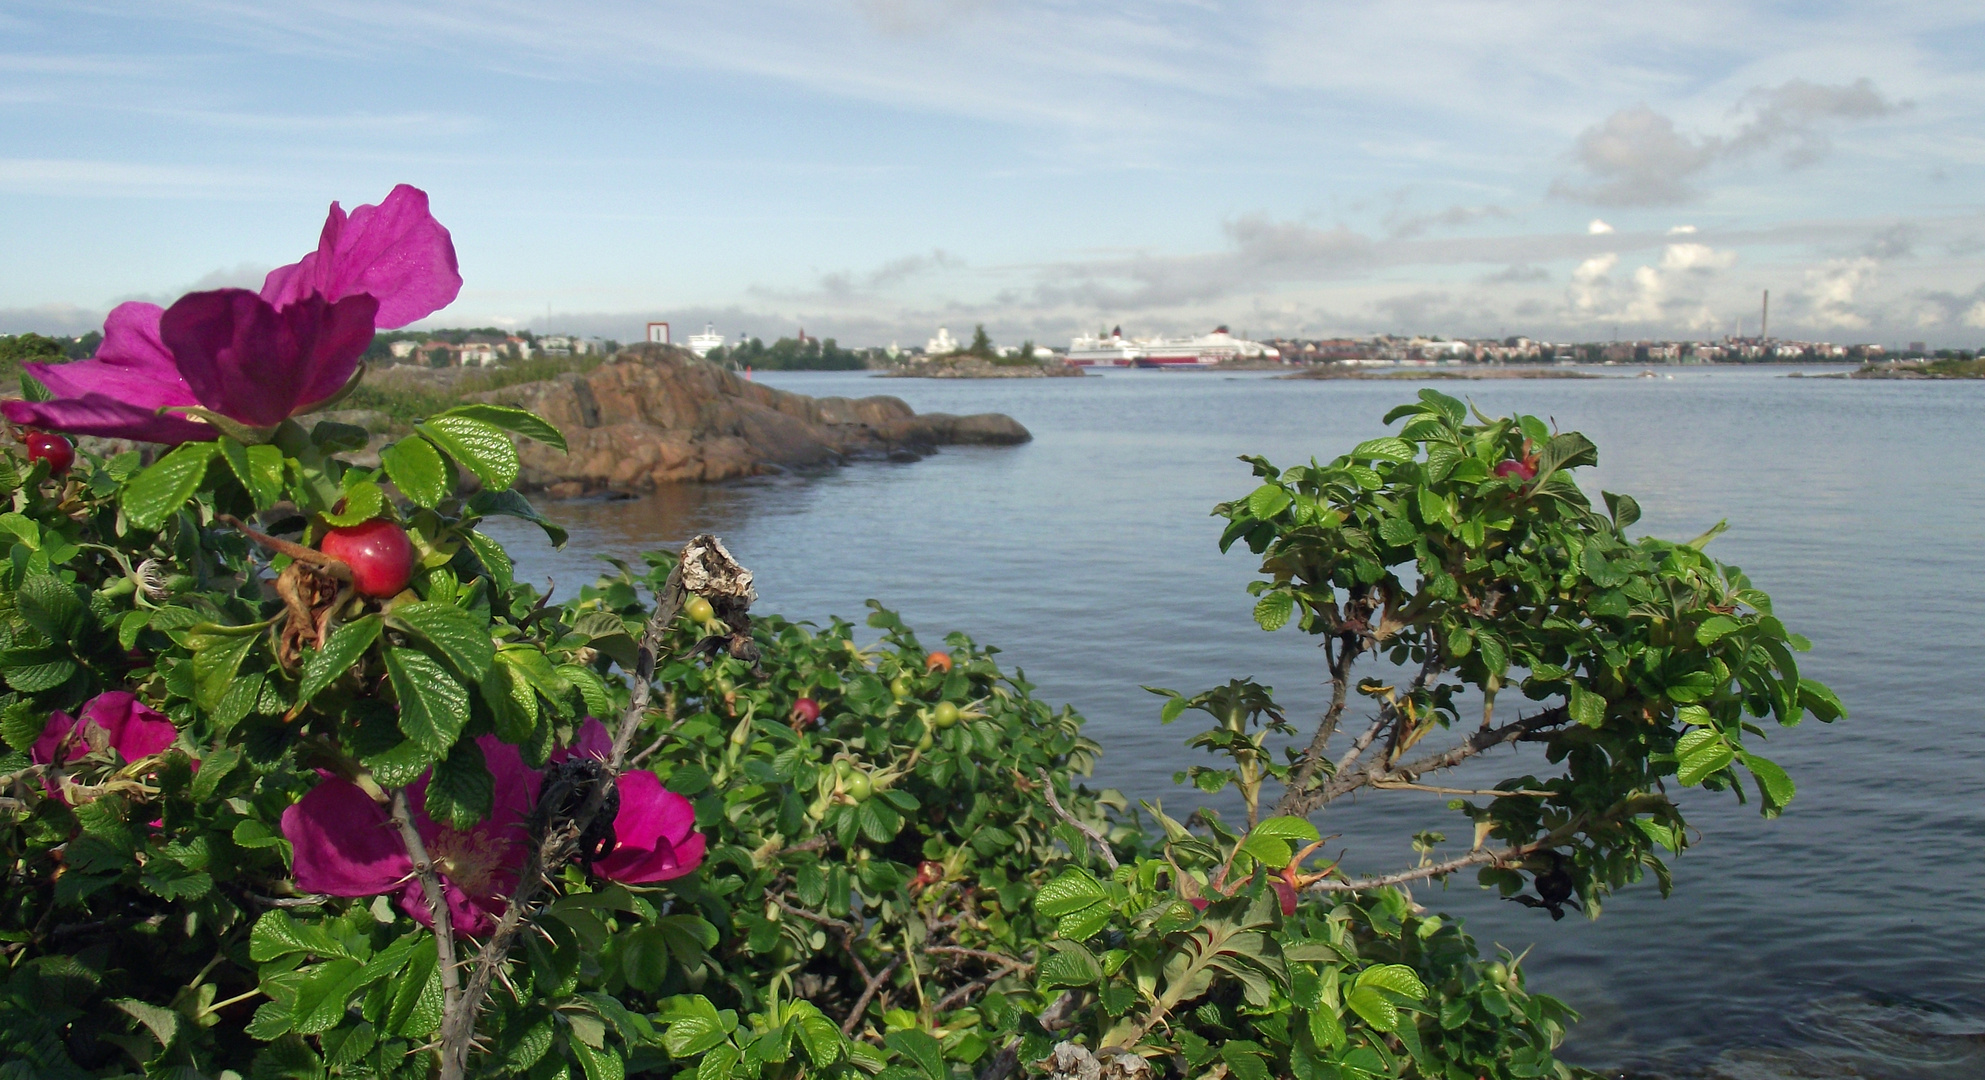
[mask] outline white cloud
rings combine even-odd
[[[1861,329],[1869,326],[1869,319],[1856,309],[1857,294],[1874,283],[1878,263],[1873,258],[1861,257],[1830,260],[1821,266],[1807,271],[1802,299],[1810,309],[1810,319],[1818,326],[1837,329]]]
[[[1704,244],[1690,242],[1670,244],[1665,248],[1661,262],[1661,269],[1671,271],[1710,270],[1726,268],[1734,264],[1738,257],[1735,251],[1718,251]]]
[[[1615,232],[1614,227],[1603,220],[1595,218],[1587,225],[1587,233],[1591,235],[1598,235],[1611,234]]]
[[[1985,300],[1980,300],[1967,311],[1963,320],[1964,324],[1972,327],[1985,328]]]
[[[1684,224],[1670,227],[1667,231],[1667,235],[1691,235],[1698,231],[1695,225]]]

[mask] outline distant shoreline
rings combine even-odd
[[[1446,368],[1412,369],[1380,371],[1334,367],[1314,368],[1279,376],[1282,380],[1355,380],[1388,381],[1451,380],[1469,381],[1507,379],[1596,379],[1609,377],[1590,373],[1555,367],[1492,367],[1473,370]]]

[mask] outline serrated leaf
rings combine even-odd
[[[1707,646],[1742,628],[1742,624],[1736,620],[1724,615],[1714,615],[1698,626],[1695,636],[1698,643]]]
[[[1294,597],[1289,593],[1278,589],[1264,594],[1254,607],[1253,616],[1258,625],[1265,631],[1272,632],[1280,629],[1288,623],[1294,610]]]
[[[1816,681],[1801,677],[1799,681],[1799,704],[1825,723],[1847,716],[1846,712],[1840,700],[1831,689]]]
[[[77,671],[76,664],[67,660],[54,660],[8,668],[4,675],[7,686],[24,693],[34,693],[55,688],[68,680]]]
[[[1377,989],[1370,987],[1355,987],[1345,995],[1345,1004],[1369,1025],[1375,1029],[1387,1032],[1393,1031],[1400,1023],[1400,1014],[1394,1005]]]
[[[438,663],[423,653],[407,648],[389,648],[386,652],[386,664],[399,706],[399,725],[402,732],[426,751],[437,756],[445,754],[456,740],[469,718],[468,692]]]
[[[380,516],[386,506],[383,489],[377,484],[369,480],[359,480],[351,484],[344,492],[343,509],[335,513],[327,512],[321,515],[328,524],[338,527],[345,527],[358,525]]]
[[[1263,819],[1251,830],[1251,835],[1270,836],[1292,841],[1314,841],[1320,838],[1320,834],[1313,824],[1304,818],[1291,816],[1279,816]]]
[[[1039,984],[1043,991],[1060,987],[1082,988],[1098,984],[1104,977],[1101,965],[1092,952],[1077,941],[1066,939],[1050,940],[1047,945],[1051,952],[1041,960],[1038,970]]]
[[[1409,1000],[1417,1001],[1425,999],[1427,992],[1426,987],[1412,968],[1398,964],[1375,965],[1359,973],[1356,982],[1357,987],[1373,987],[1397,994]]]
[[[420,1039],[430,1033],[439,1024],[443,997],[440,975],[436,968],[437,946],[431,934],[418,942],[410,955],[407,968],[400,979],[386,1018],[386,1029],[396,1034]],[[431,995],[431,1015],[427,1003]]]
[[[480,403],[469,403],[448,409],[440,416],[465,416],[524,436],[562,451],[567,450],[567,445],[561,431],[547,420],[522,408]]]
[[[428,641],[472,681],[480,682],[490,669],[495,653],[486,615],[441,602],[424,601],[395,606],[387,616],[389,622]]]
[[[239,667],[250,651],[261,642],[259,636],[243,636],[219,637],[195,651],[192,661],[195,689],[195,702],[204,712],[215,713],[236,681]]]
[[[252,927],[250,937],[250,958],[259,964],[298,952],[325,958],[353,958],[353,954],[342,942],[331,935],[320,925],[303,923],[279,909],[265,912]]]
[[[494,539],[478,531],[470,530],[462,534],[464,538],[488,572],[493,583],[501,590],[507,591],[514,582],[514,565],[506,550]]]
[[[362,762],[380,785],[389,788],[402,788],[414,783],[426,769],[436,761],[439,755],[426,749],[421,743],[413,739],[407,739],[392,748],[363,758]]]
[[[218,441],[221,453],[242,485],[250,494],[258,509],[268,509],[282,497],[283,455],[280,449],[272,445],[244,445],[225,437]]]
[[[1596,728],[1604,723],[1606,711],[1606,699],[1602,696],[1574,683],[1569,690],[1568,710],[1573,720],[1586,727]]]
[[[502,429],[482,420],[460,415],[442,414],[416,426],[417,430],[478,476],[486,489],[500,491],[509,489],[518,476],[519,460],[516,448]]]
[[[85,610],[84,602],[77,594],[76,588],[47,573],[30,573],[22,579],[16,595],[16,610],[22,618],[54,642],[67,642],[75,636],[79,619]]]
[[[1757,779],[1772,803],[1782,808],[1793,799],[1796,789],[1793,781],[1785,770],[1774,762],[1748,753],[1739,755],[1745,766]]]
[[[1401,462],[1413,461],[1416,455],[1414,445],[1399,437],[1381,437],[1359,443],[1350,454],[1351,460],[1358,461],[1380,459]]]
[[[950,1072],[944,1063],[942,1046],[933,1036],[921,1030],[908,1030],[888,1033],[884,1038],[885,1044],[918,1066],[930,1080],[947,1080]]]
[[[123,504],[127,518],[134,527],[147,530],[157,530],[167,518],[186,504],[198,488],[209,463],[218,451],[213,442],[185,443],[166,455],[132,479],[123,492]]]
[[[1110,922],[1115,912],[1109,904],[1096,904],[1088,908],[1061,916],[1056,923],[1056,933],[1063,938],[1076,941],[1085,941],[1103,930]]]
[[[1035,897],[1034,905],[1037,912],[1044,917],[1053,918],[1085,909],[1094,904],[1107,900],[1109,896],[1108,890],[1090,874],[1078,868],[1069,868],[1040,888]]]
[[[221,783],[242,760],[244,753],[240,747],[225,746],[205,755],[200,762],[200,769],[194,776],[189,792],[196,804],[204,804],[212,799]]]
[[[1261,486],[1251,493],[1247,501],[1249,511],[1255,518],[1268,519],[1277,516],[1293,502],[1292,497],[1286,489],[1277,483],[1268,483]]]
[[[624,1080],[625,1064],[619,1052],[613,1048],[589,1046],[583,1040],[569,1039],[567,1043],[568,1050],[579,1063],[587,1080]],[[568,1019],[575,1019],[568,1013]]]
[[[491,664],[478,689],[492,714],[496,736],[503,741],[522,746],[529,742],[537,724],[539,713],[537,698],[529,683],[510,664]]]
[[[115,1006],[148,1029],[157,1041],[161,1049],[169,1048],[178,1035],[180,1015],[172,1010],[134,999],[111,999],[108,1003]]]
[[[1727,743],[1718,740],[1703,746],[1681,759],[1677,773],[1677,780],[1685,786],[1694,786],[1704,779],[1728,766],[1734,760],[1735,752]]]
[[[434,766],[426,789],[424,810],[431,820],[449,823],[456,831],[467,832],[489,814],[493,801],[494,781],[488,769],[480,746],[473,740],[461,740]]]
[[[321,649],[312,649],[305,652],[296,704],[301,707],[351,667],[379,636],[384,626],[377,615],[369,614],[338,627],[328,636]]]
[[[421,437],[408,437],[383,447],[380,453],[382,469],[401,493],[420,506],[433,508],[450,494],[446,464],[432,443]]]

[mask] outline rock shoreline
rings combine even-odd
[[[951,360],[934,360],[882,372],[877,377],[890,378],[977,379],[1063,377],[1084,377],[1087,373],[1083,367],[1061,363],[1050,364],[1000,365],[975,356]]]
[[[1016,445],[1032,439],[1026,428],[1003,414],[918,414],[894,396],[817,398],[767,387],[678,349],[644,346],[621,353],[592,371],[470,395],[466,399],[527,408],[559,426],[569,443],[566,454],[528,441],[520,442],[520,488],[560,498],[611,492],[646,492],[666,484],[721,481],[790,470],[841,465],[854,460],[913,460],[946,445]]]

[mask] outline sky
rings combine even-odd
[[[116,303],[258,281],[312,248],[329,202],[375,203],[400,181],[422,187],[454,236],[466,284],[458,301],[423,325],[511,327],[636,339],[649,319],[770,339],[803,330],[850,345],[919,344],[939,326],[1054,344],[1111,325],[1135,335],[1205,331],[1220,323],[1255,337],[1420,334],[1592,340],[1756,334],[1763,290],[1770,289],[1773,336],[1893,345],[1985,346],[1985,5],[1967,2],[1752,3],[1414,2],[963,0],[153,0],[143,3],[0,1],[0,332],[82,333]]]

